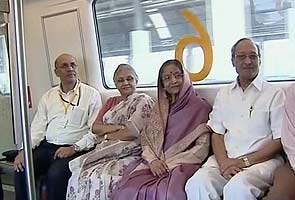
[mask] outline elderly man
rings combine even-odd
[[[90,128],[96,117],[101,104],[101,97],[97,90],[81,82],[77,78],[77,62],[76,58],[68,54],[61,54],[55,61],[55,75],[60,78],[60,84],[47,92],[41,99],[38,106],[37,112],[31,125],[31,132],[35,178],[37,179],[42,175],[46,175],[46,182],[48,193],[48,200],[62,200],[66,199],[67,182],[71,175],[68,165],[68,162],[74,158],[84,153],[95,144],[95,135],[91,133]],[[15,174],[15,180],[16,200],[22,200],[27,199],[27,194],[25,180],[23,152],[21,149],[14,162]]]
[[[268,194],[263,200],[295,200],[295,102],[294,104],[295,96],[295,83],[289,87],[285,90],[286,98],[284,108],[283,124],[282,131],[282,140],[283,148],[289,160],[285,165],[278,168],[275,172],[274,179],[274,183],[270,190]]]
[[[264,193],[272,183],[274,170],[283,164],[283,159],[278,155],[282,150],[280,138],[281,136],[281,120],[283,111],[284,93],[280,88],[271,85],[262,79],[259,75],[259,66],[261,63],[261,56],[259,48],[250,38],[242,38],[235,43],[232,48],[232,63],[238,74],[236,81],[220,90],[216,97],[212,113],[211,111],[208,126],[213,130],[212,143],[214,155],[210,157],[204,165],[189,180],[186,185],[186,190],[189,200],[217,200],[223,198],[225,200],[255,200],[264,195]]]

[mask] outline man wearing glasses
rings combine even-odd
[[[62,200],[66,199],[67,182],[71,175],[68,165],[69,161],[84,153],[95,144],[95,136],[90,129],[97,115],[98,111],[101,106],[101,97],[97,90],[81,82],[77,78],[77,62],[76,58],[69,54],[63,54],[58,56],[55,62],[55,75],[60,78],[60,84],[47,92],[41,99],[38,106],[37,112],[31,125],[31,134],[33,153],[34,170],[36,181],[41,175],[45,175],[46,183],[48,194],[48,200]],[[14,162],[15,174],[15,180],[16,200],[27,200],[27,194],[25,180],[23,150],[20,150]]]
[[[212,130],[212,145],[214,154],[207,161],[189,180],[186,185],[186,190],[189,200],[215,200],[223,198],[225,200],[255,200],[263,196],[265,192],[273,182],[273,173],[275,169],[283,164],[283,160],[279,154],[282,150],[281,141],[280,142],[284,97],[284,93],[280,88],[273,86],[263,80],[259,73],[259,67],[261,63],[261,56],[259,48],[250,38],[242,38],[235,43],[231,50],[232,55],[231,57],[232,63],[238,75],[236,81],[220,90],[216,97],[212,112],[210,114],[208,125]]]

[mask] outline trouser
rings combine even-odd
[[[68,180],[70,178],[71,174],[70,170],[68,165],[69,161],[81,155],[86,152],[80,152],[73,155],[67,158],[60,158],[54,159],[54,155],[57,149],[61,147],[70,146],[68,145],[57,145],[49,143],[43,140],[37,148],[33,150],[34,173],[36,182],[41,176],[45,176],[45,183],[47,188],[48,200],[66,200],[66,195]],[[27,194],[25,178],[26,175],[24,171],[22,172],[15,172],[14,180],[15,182],[15,190],[16,200],[24,200],[28,199],[28,194]]]
[[[291,168],[291,167],[288,162],[287,164],[276,169],[274,176],[274,182],[267,195],[263,200],[295,200],[295,173]]]
[[[222,195],[224,200],[255,200],[264,195],[264,193],[270,186],[272,182],[273,178],[273,173],[275,169],[283,164],[283,159],[279,157],[257,164],[251,166],[245,169],[234,176],[229,180],[225,179],[220,172],[218,163],[217,163],[214,154],[208,160],[186,183],[186,191],[188,200],[218,200],[222,199]]]

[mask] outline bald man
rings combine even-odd
[[[31,125],[31,135],[33,152],[33,156],[35,179],[38,180],[42,174],[45,178],[48,194],[48,200],[65,200],[68,180],[71,175],[68,165],[69,161],[86,152],[89,148],[93,147],[96,141],[95,135],[89,130],[93,123],[101,106],[101,97],[97,90],[79,81],[77,77],[77,70],[78,66],[76,58],[69,54],[61,54],[55,61],[55,74],[60,80],[60,84],[46,92],[40,100],[36,114]],[[14,162],[15,174],[15,188],[17,200],[24,200],[28,198],[25,181],[23,150],[20,150]]]

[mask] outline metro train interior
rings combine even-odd
[[[294,82],[295,78],[294,64],[295,60],[295,0],[289,0],[177,0],[25,0],[21,1],[11,0],[0,0],[0,125],[1,129],[0,148],[0,153],[17,149],[21,146],[24,128],[21,124],[23,120],[22,111],[28,116],[28,127],[31,122],[36,111],[39,99],[50,88],[58,84],[58,80],[54,73],[54,59],[62,53],[69,53],[77,57],[79,68],[79,79],[84,82],[94,87],[101,93],[103,103],[111,96],[118,94],[112,79],[115,68],[121,63],[129,63],[134,67],[139,76],[138,90],[146,93],[156,99],[157,95],[156,87],[158,70],[163,62],[168,59],[175,58],[181,60],[185,67],[190,73],[191,79],[198,94],[204,98],[212,105],[219,88],[229,83],[236,79],[236,72],[231,63],[230,52],[232,44],[240,38],[247,37],[251,38],[262,48],[260,72],[265,79],[284,88]],[[1,154],[0,169],[5,200],[14,199],[13,165]],[[16,35],[23,39],[25,53],[20,56],[17,50],[17,39]],[[16,29],[19,19],[23,26],[23,32]],[[24,59],[26,65],[20,66],[19,57]],[[22,83],[19,78],[22,73],[25,78]],[[25,98],[25,104],[21,103],[21,98]],[[17,8],[17,3],[23,6]]]

